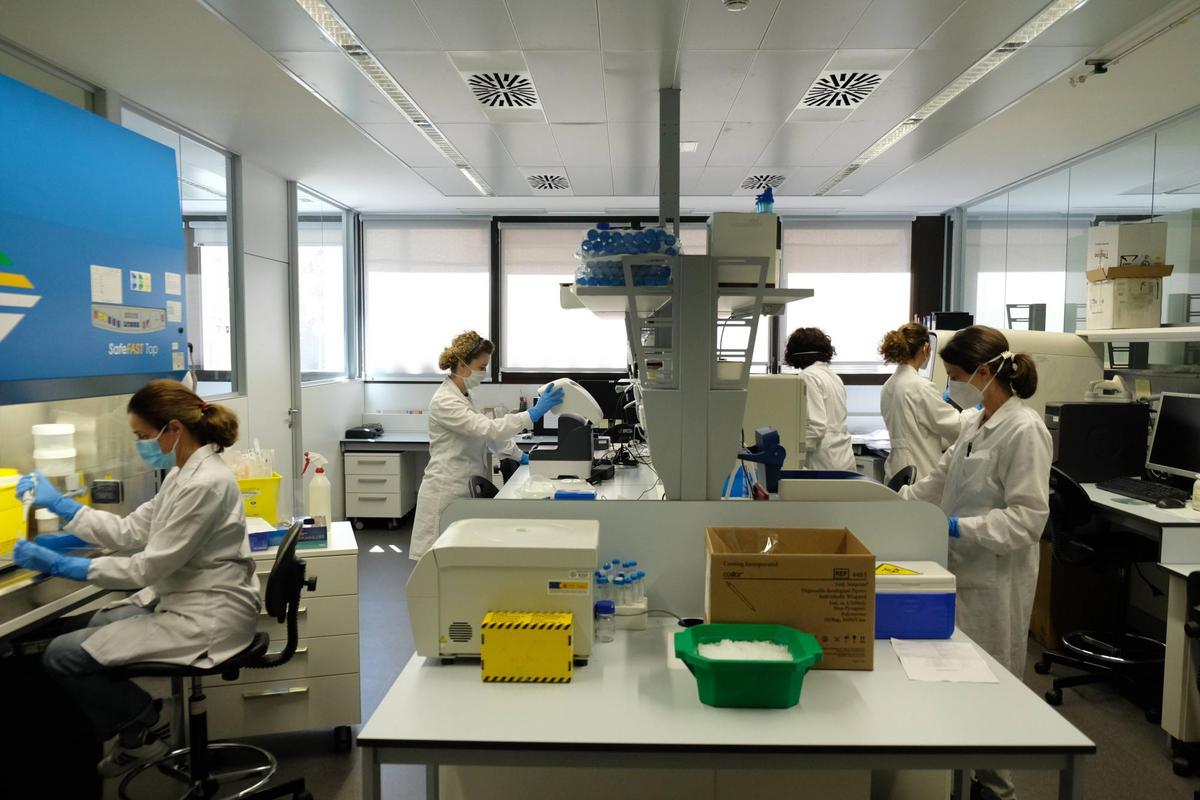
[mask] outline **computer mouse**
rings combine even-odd
[[[1185,501],[1177,498],[1168,497],[1157,500],[1156,507],[1164,509],[1177,509],[1184,508],[1186,505]]]

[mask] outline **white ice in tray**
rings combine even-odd
[[[698,654],[706,658],[716,660],[792,661],[792,657],[788,648],[784,645],[768,641],[740,641],[724,639],[718,642],[702,643],[698,645]]]

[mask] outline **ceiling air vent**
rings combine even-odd
[[[775,174],[764,174],[760,175],[750,175],[742,181],[740,188],[744,190],[761,190],[769,187],[773,189],[779,188],[785,180],[786,176]]]
[[[540,100],[529,74],[516,72],[488,72],[476,73],[465,76],[469,87],[476,98],[481,104],[489,108],[498,109],[510,108],[517,109],[530,109],[541,108]]]
[[[568,179],[565,175],[553,174],[534,174],[526,177],[531,188],[538,191],[558,191],[567,190],[570,188]]]
[[[860,104],[880,85],[884,76],[877,72],[854,71],[848,72],[824,72],[814,82],[802,99],[800,106],[811,108],[851,108]]]

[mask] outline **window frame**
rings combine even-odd
[[[358,270],[355,265],[358,260],[357,234],[358,228],[353,210],[304,184],[294,182],[294,207],[299,208],[299,193],[303,192],[339,209],[341,213],[343,300],[343,330],[344,369],[340,371],[300,371],[300,383],[302,387],[353,380],[359,378],[359,371],[355,331],[358,327]],[[298,292],[299,270],[300,222],[332,222],[333,215],[326,213],[302,214],[298,211],[289,222],[296,244],[296,271]],[[297,344],[299,349],[299,328],[295,331]],[[298,363],[302,355],[297,348]]]

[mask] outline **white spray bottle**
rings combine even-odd
[[[326,458],[314,451],[305,451],[305,464],[302,475],[311,463],[315,468],[314,474],[309,483],[307,501],[307,515],[315,520],[319,524],[323,523],[329,526],[332,517],[331,504],[332,489],[331,484],[326,474],[325,466],[328,462]]]

